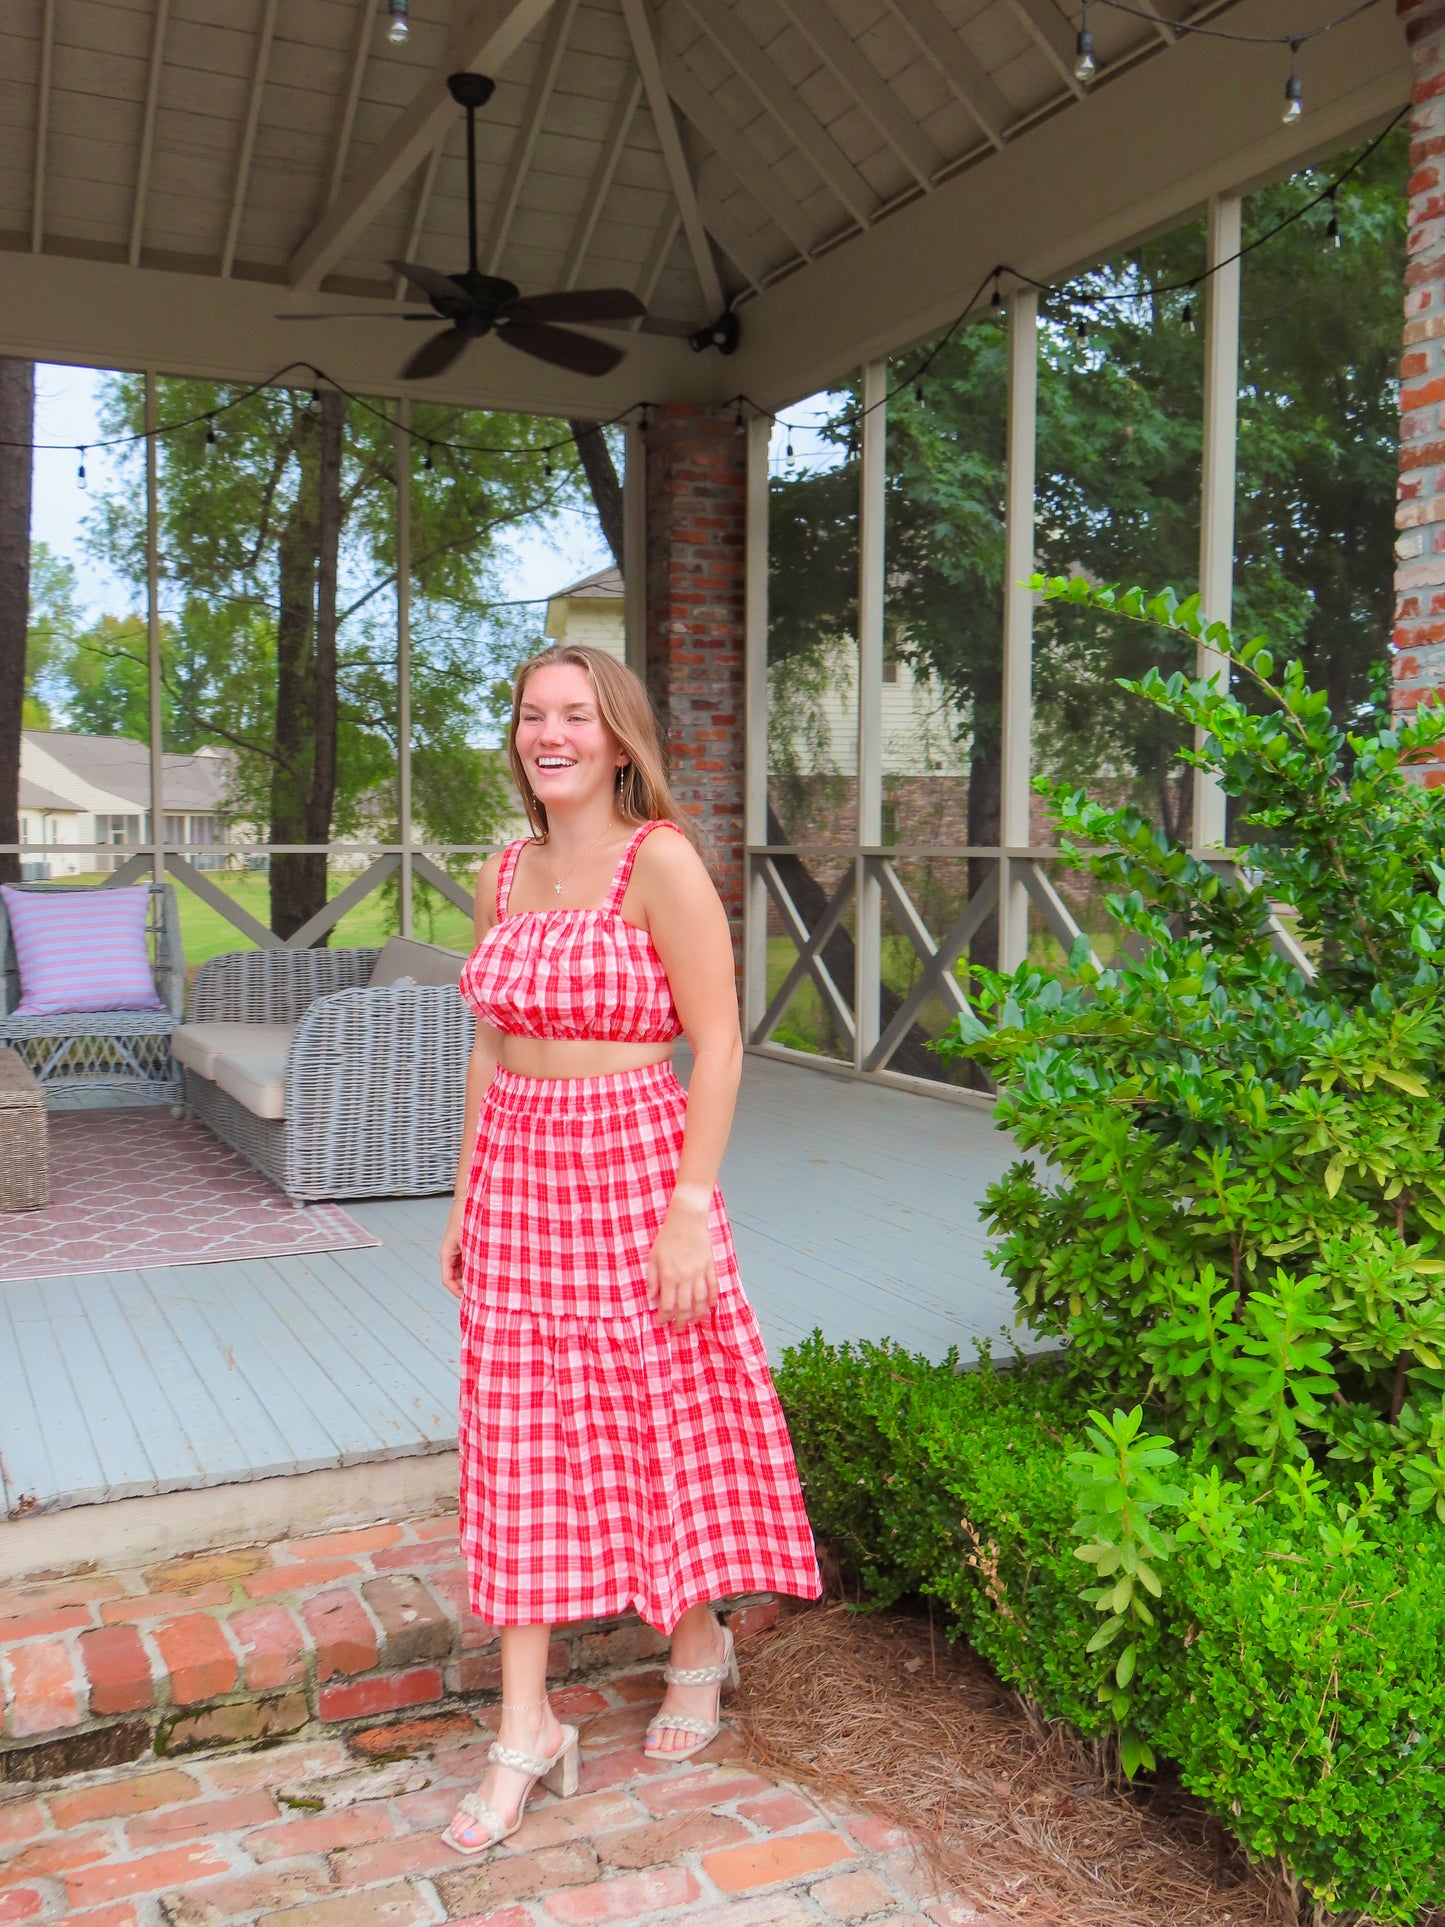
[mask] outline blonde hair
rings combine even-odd
[[[644,684],[631,669],[603,650],[584,644],[549,646],[523,664],[516,674],[507,744],[508,759],[522,804],[534,831],[544,839],[550,834],[545,807],[533,794],[516,742],[520,713],[529,679],[541,669],[571,665],[584,671],[595,694],[601,719],[629,760],[618,772],[615,803],[622,819],[636,823],[654,820],[671,820],[697,845],[695,829],[681,816],[669,786],[666,740]]]

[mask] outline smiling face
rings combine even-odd
[[[617,770],[628,758],[602,718],[597,697],[586,671],[575,664],[553,664],[534,671],[528,678],[518,710],[515,743],[533,793],[544,808],[581,806],[614,789]]]

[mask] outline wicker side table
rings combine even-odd
[[[0,1048],[0,1211],[36,1209],[49,1203],[47,1116],[43,1094],[34,1075],[14,1048]]]

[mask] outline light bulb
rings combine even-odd
[[[409,37],[408,0],[389,0],[387,38],[392,45],[402,45]]]
[[[1283,124],[1288,125],[1298,120],[1303,113],[1303,97],[1302,84],[1298,71],[1298,42],[1291,43],[1291,66],[1285,89],[1285,105],[1281,118]]]
[[[1077,80],[1084,84],[1090,83],[1096,72],[1096,63],[1094,57],[1092,35],[1088,29],[1084,28],[1079,33],[1076,40],[1076,58],[1074,73]]]

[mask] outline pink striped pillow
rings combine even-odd
[[[21,982],[21,998],[13,1015],[42,1015],[111,1010],[158,1010],[166,1008],[157,994],[147,952],[146,932],[149,892],[146,886],[66,892],[30,891],[0,885],[14,941]]]

